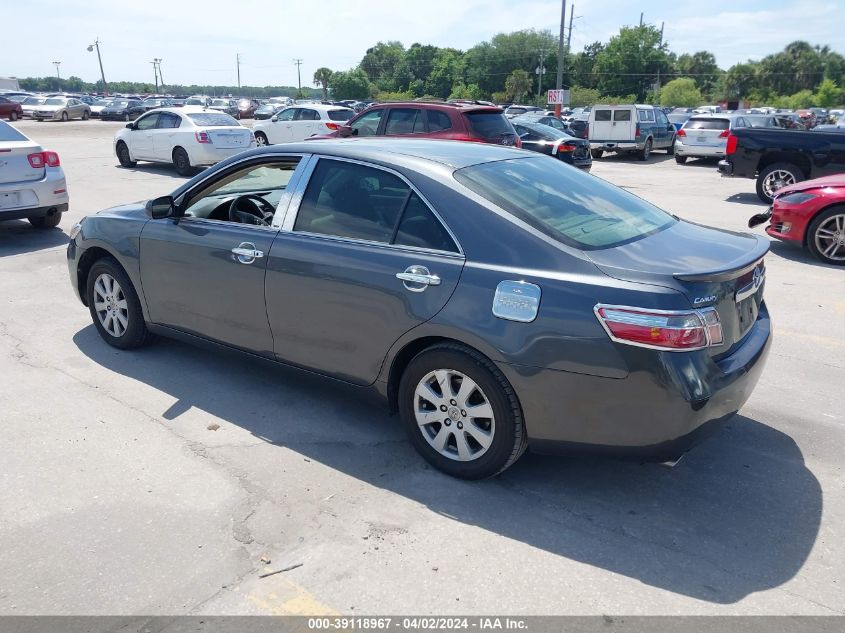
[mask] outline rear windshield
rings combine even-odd
[[[204,99],[194,98],[190,98],[185,101],[186,106],[187,105],[205,105],[205,101]]]
[[[30,140],[18,131],[18,130],[4,122],[0,121],[0,142],[5,141],[26,141]]]
[[[351,110],[347,109],[340,109],[336,110],[330,110],[327,112],[330,120],[335,121],[347,121],[353,117],[355,113]]]
[[[48,98],[45,102],[46,105],[64,105],[66,102],[66,100],[62,98]]]
[[[544,157],[504,160],[467,167],[454,172],[456,180],[476,193],[547,235],[567,245],[586,250],[602,249],[630,242],[658,231],[676,222],[672,216],[647,202],[598,178],[580,172],[559,161],[551,161]]]
[[[611,121],[611,110],[596,110],[594,117],[594,121]]]
[[[225,113],[215,112],[217,113],[205,112],[200,113],[190,113],[187,115],[196,125],[205,127],[224,126],[239,126],[239,123],[231,116]]]
[[[729,120],[722,118],[690,118],[684,126],[687,129],[716,130],[725,130],[729,129]]]
[[[25,105],[38,105],[44,103],[47,99],[40,97],[29,97],[22,103]]]
[[[211,105],[218,106],[228,106],[229,102],[227,100],[217,99],[216,99],[211,102]]]
[[[123,108],[128,107],[129,103],[129,101],[125,100],[113,100],[109,105],[109,107],[119,108]]]
[[[482,138],[487,139],[498,138],[504,136],[514,136],[514,131],[510,123],[503,113],[497,112],[470,112],[465,115],[470,124],[472,130]]]

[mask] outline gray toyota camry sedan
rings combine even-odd
[[[618,188],[563,163],[526,151],[476,143],[401,139],[349,139],[271,146],[241,153],[194,177],[167,196],[101,211],[73,227],[67,253],[71,281],[105,343],[125,350],[143,345],[155,334],[207,341],[331,377],[378,393],[400,417],[416,450],[437,469],[461,478],[490,477],[514,463],[529,445],[535,452],[589,451],[665,461],[675,459],[744,404],[761,374],[770,345],[770,320],[763,298],[767,241],[752,235],[718,230],[683,221]]]

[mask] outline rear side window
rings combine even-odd
[[[295,116],[294,120],[319,120],[321,115],[315,110],[304,108],[300,109],[297,116]]]
[[[550,161],[543,157],[534,158],[501,160],[472,166],[457,170],[454,174],[457,181],[502,209],[547,235],[567,245],[586,250],[602,249],[630,242],[658,231],[676,222],[672,216],[647,202],[604,181],[579,172],[558,161]]]
[[[385,135],[403,135],[419,133],[425,133],[424,113],[421,109],[411,108],[392,108],[389,112],[385,130]]]
[[[343,109],[337,110],[329,110],[328,115],[329,119],[333,121],[347,121],[353,117],[355,113],[351,110]]]
[[[416,193],[412,193],[409,199],[397,231],[394,243],[398,245],[411,246],[450,252],[458,252],[456,245],[446,230]]]
[[[495,139],[514,135],[514,131],[510,123],[503,113],[495,112],[472,112],[464,114],[468,121],[473,132],[483,139]]]
[[[688,120],[684,127],[685,129],[718,130],[729,130],[729,120],[722,118],[707,118],[692,118]]]
[[[607,121],[611,121],[611,110],[596,110],[594,121],[601,121],[605,122]]]
[[[428,120],[429,132],[434,132],[446,130],[452,127],[451,118],[443,112],[436,110],[428,110]]]
[[[613,110],[613,120],[619,122],[627,122],[631,121],[631,111],[627,109],[622,110]]]
[[[26,141],[30,140],[13,127],[0,120],[0,141]]]
[[[165,129],[178,128],[181,123],[181,119],[178,115],[170,113],[160,113],[158,121],[158,129]]]

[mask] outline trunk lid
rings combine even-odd
[[[680,221],[666,229],[636,241],[611,248],[585,252],[602,272],[617,279],[672,288],[684,294],[693,308],[715,307],[719,314],[724,337],[723,344],[709,349],[714,356],[724,354],[743,339],[757,318],[763,298],[765,271],[763,259],[769,248],[769,241],[759,236],[720,230]]]
[[[41,146],[34,142],[28,140],[20,141],[0,142],[0,184],[41,180],[46,172],[44,167],[35,168],[29,163],[28,155],[42,151]]]
[[[685,135],[682,143],[686,146],[714,148],[712,147],[726,146],[727,140],[727,133],[730,128],[730,121],[726,118],[706,117],[696,118],[694,117],[689,119],[683,128]]]
[[[205,129],[214,146],[222,149],[239,148],[249,148],[251,140],[251,134],[248,129],[241,127],[210,127]]]

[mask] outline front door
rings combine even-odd
[[[179,218],[152,220],[142,230],[140,247],[142,288],[152,322],[170,327],[272,358],[273,344],[264,301],[265,274],[270,248],[278,229],[271,226],[274,214],[298,163],[299,158],[277,159],[257,156],[254,161],[219,172],[212,181],[200,184],[198,190],[188,192],[181,201],[177,200]]]
[[[374,382],[389,348],[407,331],[435,316],[450,299],[465,262],[453,237],[419,195],[400,176],[383,168],[349,161],[319,158],[297,209],[290,209],[270,251],[266,289],[267,311],[275,342],[277,359],[365,386]]]
[[[266,130],[270,144],[280,144],[292,141],[292,135],[293,119],[298,110],[297,108],[287,108],[276,115]]]
[[[150,160],[155,158],[153,143],[154,131],[157,125],[159,114],[158,112],[152,112],[137,120],[130,131],[130,145],[133,158]]]

